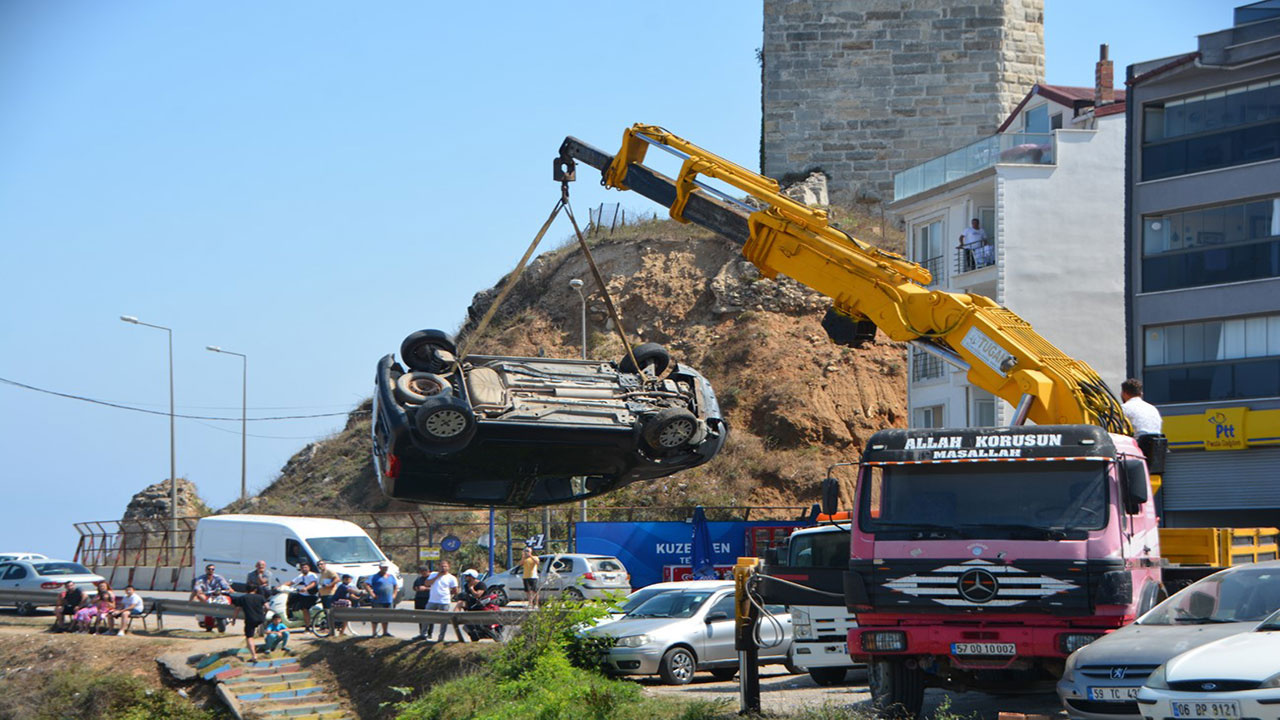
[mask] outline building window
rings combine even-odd
[[[1025,111],[1024,116],[1024,133],[1047,133],[1051,131],[1050,123],[1047,104],[1043,104]]]
[[[912,382],[919,382],[943,377],[943,363],[941,359],[934,355],[914,349],[912,349]]]
[[[1280,396],[1280,314],[1175,325],[1152,326],[1144,329],[1144,394],[1148,401],[1159,403],[1204,402]]]
[[[913,413],[913,427],[918,428],[939,428],[943,427],[944,417],[944,407],[940,405],[916,408]]]
[[[929,286],[939,285],[944,282],[943,223],[941,219],[915,226],[912,251],[914,261],[922,266],[932,274],[932,281]]]
[[[1155,216],[1144,216],[1143,222],[1142,290],[1147,292],[1241,281],[1280,276],[1280,196],[1251,202]]]
[[[1146,105],[1143,109],[1142,179],[1151,180],[1280,157],[1280,78],[1198,95]]]
[[[994,398],[978,398],[973,401],[973,413],[971,426],[976,427],[992,427],[996,425],[995,412],[995,402]]]

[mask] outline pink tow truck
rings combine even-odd
[[[925,687],[1008,692],[1051,688],[1070,652],[1131,621],[1163,599],[1159,537],[1144,453],[1132,438],[1087,425],[880,431],[869,440],[859,472],[856,511],[852,522],[850,570],[843,577],[846,605],[857,614],[858,626],[847,635],[850,656],[870,665],[869,682],[877,708],[892,715],[917,716]]]

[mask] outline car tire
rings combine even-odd
[[[738,667],[728,667],[726,668],[717,668],[710,670],[711,675],[718,681],[730,681],[738,674]]]
[[[420,404],[437,395],[451,394],[453,388],[446,379],[437,374],[418,371],[401,374],[395,382],[397,399],[405,403]]]
[[[504,586],[498,586],[494,591],[496,603],[500,606],[507,606],[510,600],[506,590]]]
[[[434,373],[446,373],[452,363],[441,360],[436,354],[436,350],[443,350],[451,355],[456,353],[456,346],[452,337],[441,330],[425,329],[413,333],[406,337],[401,345],[400,354],[403,361],[411,370]]]
[[[814,683],[821,687],[829,687],[839,685],[843,683],[847,676],[847,668],[839,667],[813,667],[807,671]]]
[[[581,590],[576,587],[570,586],[562,592],[565,599],[580,602],[585,600],[585,596]]]
[[[703,434],[702,425],[693,413],[683,408],[665,408],[654,415],[645,422],[642,431],[642,436],[647,444],[661,455],[671,454],[697,441]]]
[[[33,603],[19,602],[16,606],[16,613],[20,616],[29,616],[35,613],[36,607]]]
[[[904,660],[878,660],[871,663],[868,672],[868,683],[874,707],[878,717],[900,720],[918,717],[922,708],[924,691],[924,673],[916,668],[909,668]]]
[[[659,665],[659,673],[662,679],[666,684],[677,685],[685,685],[692,681],[696,668],[696,660],[692,652],[686,647],[676,647],[668,650],[663,656]]]
[[[417,408],[414,418],[415,426],[422,437],[430,444],[465,444],[474,433],[476,425],[474,415],[467,404],[451,396],[439,395],[429,399]]]
[[[617,365],[619,371],[625,373],[636,373],[640,371],[631,361],[632,354],[639,367],[648,371],[649,365],[653,366],[652,375],[659,376],[670,366],[670,356],[665,347],[656,343],[644,343],[633,346],[631,355],[624,355]]]

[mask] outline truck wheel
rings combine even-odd
[[[816,685],[826,687],[835,686],[841,684],[845,681],[847,674],[847,669],[843,667],[814,667],[808,669],[808,673]]]
[[[411,370],[435,373],[447,372],[451,363],[441,360],[437,355],[437,350],[453,355],[457,350],[452,338],[446,333],[439,330],[427,329],[415,332],[405,338],[400,349],[401,358]]]
[[[688,410],[681,408],[665,408],[649,419],[643,427],[642,435],[647,444],[662,455],[670,454],[700,439],[701,427],[697,417]]]
[[[631,359],[632,354],[640,368],[645,368],[647,373],[650,365],[653,369],[652,375],[657,376],[662,374],[670,364],[670,357],[668,352],[662,345],[655,343],[643,343],[633,347],[631,355],[624,355],[617,365],[619,371],[625,373],[634,373],[638,372],[636,365],[632,364]]]
[[[904,660],[878,660],[871,663],[868,674],[868,682],[872,697],[873,705],[880,717],[898,720],[919,717],[922,708],[924,689],[924,673],[917,668],[908,668]]]
[[[683,647],[675,647],[666,652],[660,662],[659,671],[661,677],[666,684],[681,685],[687,684],[691,681],[696,670],[696,661],[691,651]]]

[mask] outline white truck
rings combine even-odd
[[[789,605],[794,641],[792,655],[793,665],[808,672],[815,683],[821,686],[837,685],[844,682],[848,671],[858,666],[851,660],[847,647],[848,632],[857,625],[855,616],[842,603],[829,605]],[[849,561],[850,532],[847,520],[829,520],[827,524],[796,530],[788,539],[786,565],[793,567],[824,567],[836,569],[847,569]]]

